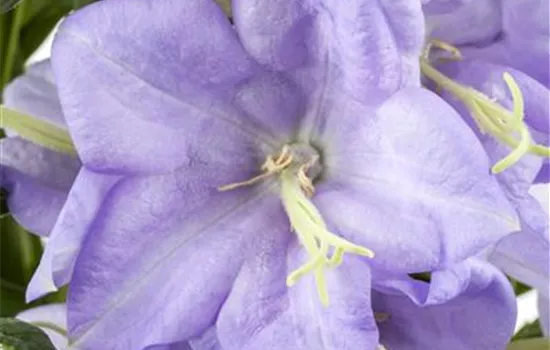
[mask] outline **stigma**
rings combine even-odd
[[[345,253],[352,253],[371,258],[375,256],[373,251],[364,247],[352,243],[329,231],[321,214],[310,199],[315,193],[315,188],[312,180],[319,176],[322,170],[318,152],[312,147],[306,144],[292,144],[284,146],[277,155],[269,155],[260,169],[262,173],[248,180],[218,187],[219,191],[226,191],[241,187],[255,184],[269,177],[276,176],[280,179],[280,196],[283,207],[289,219],[291,229],[297,236],[301,245],[307,253],[308,259],[304,264],[289,274],[286,279],[286,285],[291,288],[303,277],[309,274],[313,274],[317,288],[318,295],[321,303],[327,307],[329,303],[329,298],[325,276],[325,270],[341,264]]]
[[[462,85],[438,71],[430,62],[430,52],[433,47],[449,52],[451,57],[440,60],[458,60],[463,59],[458,49],[447,43],[437,40],[433,40],[428,44],[423,56],[419,59],[422,73],[436,84],[438,89],[445,89],[464,104],[482,134],[488,134],[500,142],[512,148],[511,152],[492,166],[491,171],[495,174],[503,171],[517,163],[524,155],[529,153],[543,157],[550,157],[550,148],[534,143],[528,127],[524,120],[524,100],[521,90],[513,77],[507,72],[503,74],[503,79],[507,86],[512,97],[513,106],[512,110],[508,110],[483,93],[471,87]]]

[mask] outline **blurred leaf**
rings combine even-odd
[[[529,323],[524,326],[516,333],[512,339],[513,341],[523,339],[542,337],[542,332],[539,320],[536,320],[535,322]]]
[[[0,88],[3,92],[3,87],[15,76],[22,72],[24,60],[19,51],[19,34],[22,27],[28,5],[28,1],[23,1],[12,11],[2,14],[0,14],[0,21],[2,24],[2,42],[0,56],[2,58],[0,74]]]
[[[0,344],[2,349],[25,350],[55,350],[55,348],[46,334],[39,328],[30,324],[15,319],[5,318],[0,318]]]
[[[68,8],[74,10],[78,9],[96,1],[98,0],[55,0],[58,4],[66,8]]]
[[[25,304],[24,289],[20,286],[7,281],[0,280],[0,316],[4,317],[9,316],[14,316],[21,311],[25,309]]]
[[[42,249],[40,238],[29,233],[18,225],[10,215],[3,215],[0,222],[0,316],[11,316],[25,308],[24,297],[25,289],[41,257]]]
[[[510,343],[506,350],[546,350],[550,349],[550,340],[547,338],[535,338],[531,339],[516,341]]]
[[[530,286],[526,285],[521,282],[510,277],[508,277],[511,283],[515,293],[518,296],[527,292],[531,290],[532,289]]]
[[[27,10],[25,12],[22,24],[22,27],[28,24],[34,17],[39,16],[44,9],[51,3],[53,3],[49,0],[23,0],[21,1],[28,2],[29,2]]]
[[[56,292],[50,293],[26,305],[26,309],[28,309],[42,305],[54,303],[66,303],[67,289],[68,291],[67,286],[63,286]]]
[[[26,60],[40,45],[63,16],[70,10],[56,6],[50,6],[43,9],[43,11],[38,15],[31,18],[21,30],[19,44],[22,57]]]

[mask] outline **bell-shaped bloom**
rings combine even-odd
[[[380,342],[389,349],[405,349],[409,350],[436,349],[504,349],[513,333],[516,317],[516,305],[515,296],[508,280],[501,272],[490,264],[476,259],[469,259],[448,269],[432,272],[430,284],[422,281],[399,278],[386,279],[374,285],[372,302],[375,314],[379,315]]]
[[[362,349],[378,346],[378,334],[371,303],[369,267],[398,274],[447,268],[479,252],[520,227],[516,215],[495,179],[488,173],[489,161],[477,138],[455,112],[436,95],[419,87],[418,61],[424,38],[422,13],[419,1],[318,1],[233,1],[233,27],[215,3],[204,0],[98,1],[72,15],[62,25],[53,44],[52,63],[68,128],[83,164],[57,222],[40,265],[27,291],[30,299],[71,281],[68,302],[69,335],[76,348],[138,349],[200,338],[214,326],[223,349],[327,348]]]
[[[469,259],[450,268],[433,272],[430,281],[415,280],[408,276],[390,276],[378,273],[370,294],[372,298],[371,306],[362,305],[352,311],[368,314],[376,322],[363,325],[364,329],[379,335],[378,346],[374,338],[372,344],[364,349],[422,350],[429,349],[503,349],[511,338],[516,321],[516,300],[511,286],[507,278],[491,264],[475,259]],[[285,300],[275,297],[286,287],[281,283],[273,283],[268,288],[252,284],[245,286],[235,295],[231,294],[218,319],[202,336],[188,342],[192,350],[218,350],[238,348],[247,349],[258,349],[271,348],[271,339],[275,338],[295,349],[299,348],[293,343],[288,344],[288,334],[295,334],[299,337],[310,330],[306,327],[297,327],[287,315]],[[316,349],[325,344],[319,343],[304,343],[300,349]],[[240,317],[239,311],[250,312],[252,307],[259,313],[254,317]],[[340,340],[344,344],[353,343],[357,339],[343,333]],[[322,323],[327,328],[335,323]],[[262,289],[262,294],[253,293]]]
[[[493,164],[503,164],[512,161],[495,175],[506,195],[514,206],[521,221],[521,230],[501,240],[489,254],[489,260],[508,274],[521,281],[538,289],[543,298],[549,294],[550,274],[550,240],[548,211],[528,192],[535,182],[548,182],[549,132],[550,127],[549,94],[547,77],[549,46],[548,1],[505,1],[480,1],[469,3],[458,9],[442,15],[428,16],[428,22],[435,26],[431,34],[458,46],[462,58],[457,60],[457,49],[435,42],[439,46],[450,51],[455,56],[452,62],[436,58],[432,65],[425,67],[428,78],[435,82],[434,88],[455,107],[476,132]]]
[[[33,143],[15,134],[8,128],[8,137],[1,139],[0,144],[2,155],[0,159],[1,181],[0,185],[8,191],[7,204],[12,215],[23,227],[36,234],[45,236],[49,234],[58,216],[80,167],[80,162],[77,157],[52,150]],[[25,73],[6,86],[3,97],[4,105],[10,108],[33,116],[54,125],[59,128],[66,129],[49,59],[30,66]]]

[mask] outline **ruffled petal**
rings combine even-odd
[[[514,200],[521,220],[522,231],[515,233],[504,238],[498,243],[489,257],[489,260],[507,274],[524,283],[536,288],[546,296],[550,293],[549,284],[550,286],[550,238],[548,209],[545,210],[537,200],[528,194],[524,194],[523,198]]]
[[[497,349],[504,349],[514,330],[516,311],[515,295],[506,277],[490,264],[470,259],[450,269],[433,273],[429,289],[423,289],[428,292],[418,293],[419,288],[414,289],[417,293],[411,293],[411,284],[427,284],[423,282],[410,280],[393,283],[393,291],[387,287],[385,292],[373,292],[373,310],[383,314],[388,317],[379,323],[380,342],[389,349],[408,349],[412,350],[439,349],[470,349],[474,350]]]
[[[428,38],[442,40],[455,45],[471,44],[479,46],[490,43],[496,39],[502,28],[502,14],[500,10],[500,1],[496,0],[477,0],[469,1],[459,0],[447,1],[432,1],[424,8],[426,15],[426,23],[428,30]]]
[[[201,335],[212,325],[247,252],[250,237],[269,233],[273,226],[287,224],[271,218],[274,210],[282,211],[278,200],[266,187],[241,189],[230,192],[219,192],[213,184],[245,178],[248,173],[240,167],[233,167],[231,157],[224,165],[212,170],[212,165],[191,167],[168,175],[124,179],[112,188],[88,230],[87,236],[76,263],[68,295],[69,321],[69,333],[76,348],[140,349],[154,344],[167,344],[187,340]]]
[[[209,328],[205,333],[198,337],[189,340],[189,345],[191,350],[223,350],[219,342],[217,335],[216,327],[214,326]]]
[[[42,236],[49,235],[57,217],[80,167],[80,161],[75,157],[45,149],[14,135],[0,140],[1,151],[0,166],[2,173],[0,179],[0,185],[9,192],[8,205],[11,213],[20,224],[28,230]],[[6,86],[3,95],[4,104],[8,107],[31,115],[62,128],[65,126],[49,59],[30,66],[25,73]],[[11,130],[6,130],[9,136]]]
[[[28,302],[48,293],[69,282],[76,259],[89,229],[93,225],[94,219],[110,189],[120,179],[116,176],[110,176],[94,173],[82,167],[67,198],[66,203],[60,213],[49,239],[40,263],[27,288],[26,297]]]
[[[537,176],[534,181],[535,184],[548,184],[550,181],[550,161],[546,160],[545,160]]]
[[[378,343],[378,334],[370,306],[370,277],[368,265],[354,257],[346,258],[341,266],[325,271],[330,302],[328,307],[323,307],[319,300],[313,276],[306,276],[290,289],[285,283],[286,275],[301,264],[304,257],[303,250],[293,238],[280,231],[259,238],[255,244],[256,249],[246,261],[234,283],[232,291],[221,309],[217,323],[217,330],[220,343],[225,350],[288,349],[298,350],[321,349],[337,349],[341,350],[360,349],[375,349]]]
[[[0,185],[8,191],[7,203],[11,213],[18,222],[29,231],[42,236],[49,235],[58,216],[80,167],[80,163],[77,158],[64,154],[59,153],[43,148],[18,137],[14,136],[0,140],[0,146],[2,153],[0,160],[1,175],[0,180]]]
[[[50,60],[45,60],[28,67],[24,74],[18,77],[5,87],[3,94],[3,104],[8,107],[31,115],[53,124],[60,128],[66,128],[51,65]]]
[[[500,56],[513,67],[524,72],[540,82],[545,86],[549,88],[550,80],[550,67],[548,63],[550,59],[550,3],[545,0],[526,0],[522,1],[502,0],[503,30],[505,34],[504,40],[508,49],[506,55]]]
[[[423,20],[419,2],[406,0],[384,0],[376,2],[354,1],[343,2],[332,0],[313,2],[278,0],[272,1],[234,0],[233,5],[233,17],[243,45],[256,60],[272,69],[287,71],[311,97],[308,109],[309,118],[323,110],[327,98],[341,89],[352,98],[371,103],[378,103],[402,86],[419,85],[418,58],[424,41]]]
[[[421,0],[423,7],[423,11],[428,15],[440,14],[447,13],[454,11],[463,6],[468,4],[473,0]]]
[[[518,232],[507,237],[499,243],[489,257],[489,261],[509,275],[522,282],[533,287],[538,288],[541,293],[549,294],[550,276],[550,260],[549,256],[550,248],[548,241],[535,234],[522,232]]]
[[[191,348],[188,342],[177,342],[179,343],[168,344],[158,345],[154,345],[146,347],[144,350],[196,350],[192,348]]]
[[[123,174],[157,174],[173,170],[194,160],[191,154],[197,148],[216,149],[226,147],[230,139],[242,139],[258,148],[269,145],[277,149],[280,137],[288,137],[299,120],[298,115],[301,99],[293,96],[292,83],[274,74],[263,72],[247,55],[241,47],[237,36],[224,14],[213,1],[187,0],[160,0],[136,2],[132,0],[99,2],[84,8],[68,18],[60,28],[53,46],[52,61],[68,126],[83,163],[93,171]]]
[[[48,323],[61,329],[59,330],[65,330],[67,326],[67,313],[65,304],[49,304],[47,305],[39,306],[24,311],[18,314],[16,318],[31,324],[38,322],[43,323]],[[61,350],[66,349],[68,345],[68,339],[62,334],[48,327],[41,327],[38,325],[48,336],[56,349]]]
[[[313,199],[331,229],[353,242],[373,250],[376,255],[371,263],[382,270],[408,272],[429,271],[451,265],[495,243],[503,236],[520,228],[514,209],[507,200],[497,182],[490,174],[487,156],[475,136],[452,109],[436,96],[425,89],[410,88],[401,90],[393,96],[374,114],[349,101],[340,114],[355,118],[328,119],[324,133],[317,138],[324,150],[322,159],[325,172],[317,185],[317,192]]]

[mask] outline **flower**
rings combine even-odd
[[[548,63],[550,56],[550,27],[548,2],[536,0],[519,1],[501,0],[484,0],[467,2],[442,14],[427,13],[429,36],[458,46],[473,75],[477,71],[492,70],[491,78],[497,85],[490,91],[486,91],[489,95],[498,99],[503,99],[506,93],[503,85],[498,92],[497,74],[501,73],[498,79],[502,82],[502,72],[508,72],[511,79],[520,79],[519,88],[527,93],[536,95],[525,98],[538,99],[540,114],[534,117],[532,111],[526,110],[526,122],[535,141],[543,146],[548,146],[549,141],[548,136],[548,93],[550,73]],[[536,153],[545,157],[543,165],[535,181],[547,183],[550,175],[549,161],[550,151],[548,147],[540,148]],[[526,85],[535,86],[538,81],[542,86],[532,91]],[[486,82],[485,90],[490,89]],[[485,78],[490,75],[484,72]],[[536,82],[526,82],[534,79]]]
[[[48,236],[57,218],[80,166],[80,162],[75,156],[59,152],[37,145],[14,133],[7,125],[8,137],[0,140],[2,155],[0,159],[1,179],[1,186],[9,192],[7,203],[11,213],[20,224],[32,232],[42,236]],[[29,67],[26,73],[16,79],[5,88],[3,98],[5,106],[23,112],[28,113],[59,128],[64,129],[65,125],[49,61],[43,61]],[[8,118],[3,116],[3,122]]]
[[[401,349],[420,350],[436,348],[440,349],[500,349],[505,347],[513,332],[516,318],[516,302],[514,293],[508,280],[500,271],[488,263],[474,258],[460,263],[448,269],[434,271],[429,282],[415,280],[407,276],[377,276],[371,292],[374,317],[380,338],[377,350],[390,349]],[[232,317],[223,318],[242,325],[230,337],[236,344],[231,344],[229,348],[255,348],[263,334],[257,334],[252,328],[257,324],[239,321],[239,309],[232,310]],[[223,349],[217,336],[216,325],[212,325],[204,335],[189,342],[192,349]],[[232,295],[228,302],[233,303],[240,297],[248,299],[247,295],[258,288],[250,284],[237,295]]]
[[[549,116],[549,94],[547,77],[548,45],[550,33],[548,21],[548,2],[532,1],[517,2],[504,0],[499,3],[500,11],[495,11],[488,17],[483,15],[493,9],[487,1],[472,2],[456,11],[432,18],[428,17],[428,22],[436,23],[433,34],[451,41],[462,54],[462,59],[451,62],[439,62],[436,67],[441,73],[429,71],[428,75],[444,85],[442,96],[458,110],[476,132],[490,158],[497,164],[502,163],[502,159],[514,159],[508,168],[496,175],[501,187],[515,208],[521,221],[521,230],[502,239],[488,255],[489,260],[509,275],[538,289],[543,298],[549,294],[550,238],[548,213],[529,192],[536,182],[548,182],[548,158],[542,159],[539,155],[550,156],[548,148],[550,123]],[[480,96],[492,110],[486,109],[484,114],[471,109],[472,99],[465,98],[461,91],[474,91],[471,95]],[[510,153],[506,137],[518,137],[522,139],[513,145],[515,149]],[[508,132],[500,133],[503,125],[508,128]],[[518,24],[521,18],[529,19]],[[457,30],[467,26],[469,30]],[[507,113],[503,107],[513,111]],[[484,17],[483,21],[475,20]]]
[[[378,345],[378,333],[370,305],[370,268],[400,274],[446,268],[478,252],[518,227],[515,215],[494,179],[487,174],[488,160],[475,136],[446,103],[419,86],[418,58],[423,40],[421,4],[411,0],[341,3],[327,0],[313,4],[295,0],[260,2],[245,0],[233,2],[234,29],[214,3],[204,0],[168,0],[140,1],[101,1],[76,12],[63,23],[54,42],[52,61],[67,125],[83,163],[53,232],[38,270],[29,287],[28,296],[32,298],[71,280],[68,299],[69,334],[74,348],[142,349],[148,346],[184,341],[200,336],[216,323],[216,333],[224,349],[242,349],[246,337],[234,338],[241,330],[256,336],[246,346],[253,348],[317,348],[360,349]]]
[[[483,261],[471,258],[449,268],[432,272],[430,283],[399,277],[381,279],[373,285],[372,303],[375,313],[381,316],[378,326],[380,334],[380,342],[389,349],[500,349],[505,347],[513,333],[516,317],[516,302],[514,293],[508,280],[498,269]]]

